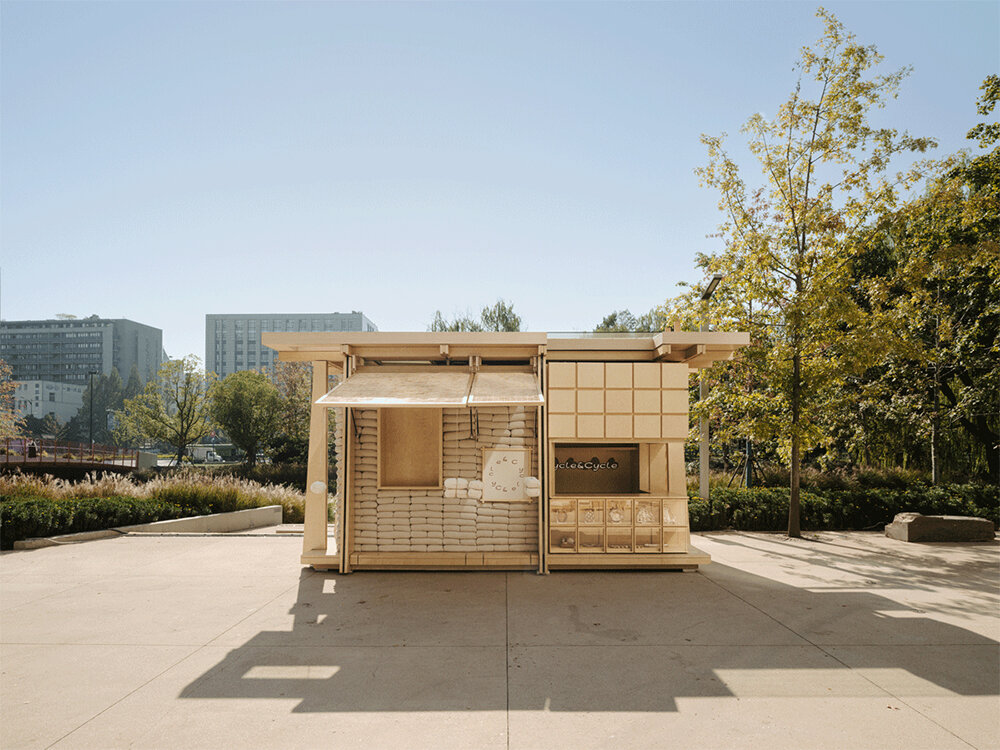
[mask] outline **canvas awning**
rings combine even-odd
[[[468,400],[468,406],[484,406],[541,405],[545,402],[538,381],[533,373],[517,372],[478,372],[474,379]]]
[[[486,406],[541,405],[544,401],[536,378],[532,373],[516,372],[484,372],[424,370],[410,372],[386,371],[381,367],[370,370],[359,370],[315,402],[319,405],[335,407],[372,408],[399,407],[475,407]]]

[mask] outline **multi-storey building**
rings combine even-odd
[[[238,371],[266,368],[270,367],[276,359],[276,351],[261,345],[261,332],[374,332],[378,329],[362,312],[354,311],[350,313],[282,314],[206,314],[206,335],[205,366],[207,371],[216,373],[220,378]]]
[[[86,385],[89,373],[94,372],[106,375],[115,367],[123,379],[127,379],[134,364],[143,383],[155,376],[163,360],[162,330],[126,319],[104,319],[92,316],[84,319],[31,320],[25,321],[0,321],[0,358],[12,368],[12,379],[16,381],[45,381]]]
[[[73,384],[34,380],[17,382],[15,387],[14,402],[17,413],[22,416],[32,416],[40,419],[52,413],[60,422],[65,423],[74,417],[82,406],[85,386]]]

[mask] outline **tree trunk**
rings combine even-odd
[[[801,392],[801,356],[797,350],[793,356],[793,368],[791,398],[792,421],[791,426],[790,502],[789,508],[787,536],[791,538],[801,538],[800,517],[800,464],[799,419]]]

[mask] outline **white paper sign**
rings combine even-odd
[[[531,451],[522,449],[497,448],[493,449],[484,449],[483,478],[483,501],[529,501],[526,493],[525,480],[530,474]]]

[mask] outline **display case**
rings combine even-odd
[[[689,535],[686,499],[663,497],[612,497],[599,499],[590,497],[561,497],[551,499],[549,523],[549,552],[553,554],[586,553],[663,553],[688,551]]]

